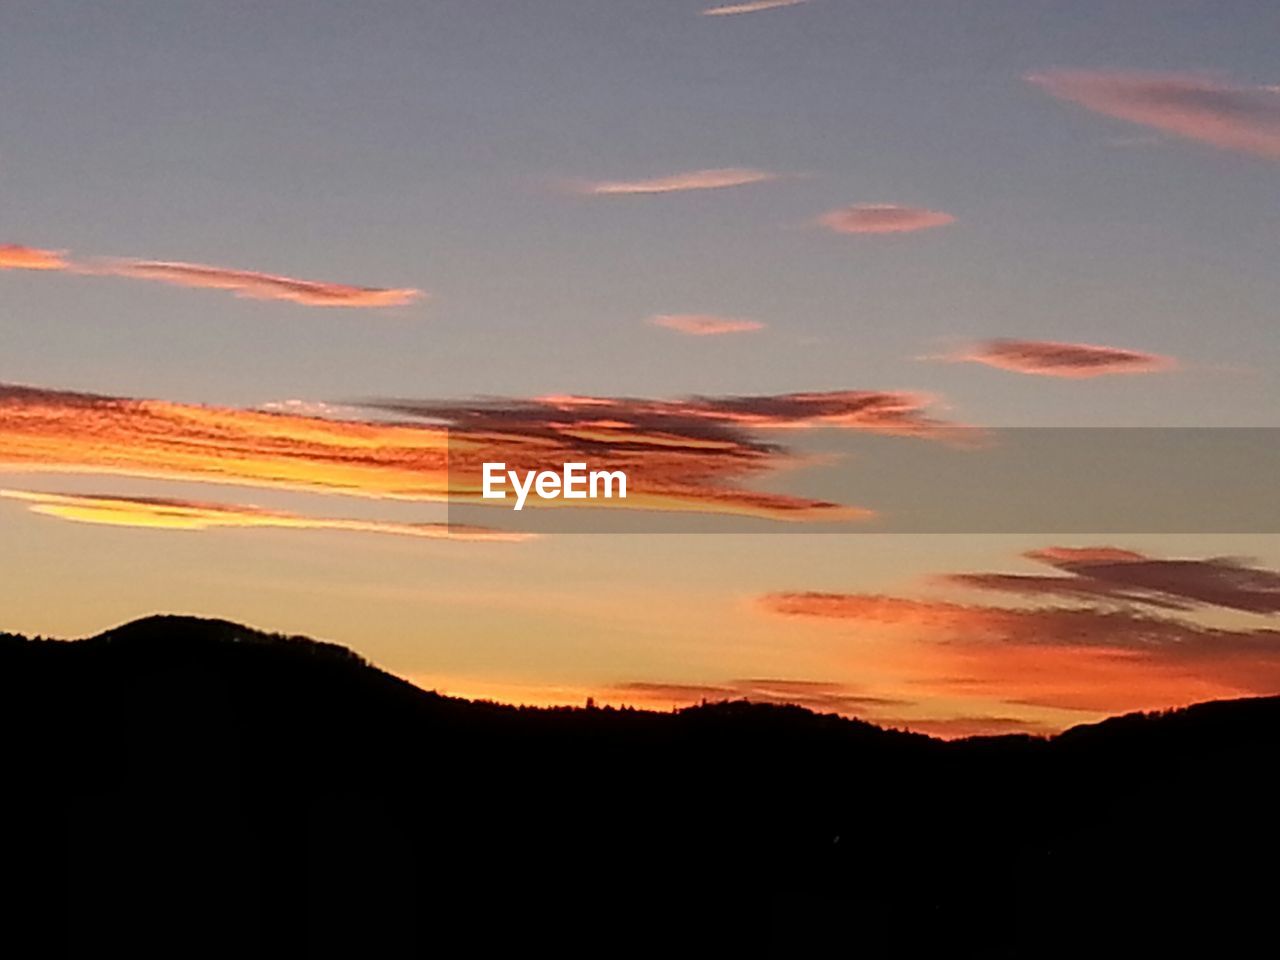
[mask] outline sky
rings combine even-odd
[[[1274,534],[1021,532],[950,534],[803,533],[804,522],[878,508],[857,486],[858,455],[821,498],[805,494],[825,447],[872,434],[923,445],[952,443],[961,427],[1280,427],[1280,277],[1273,260],[1280,229],[1280,13],[1271,2],[712,2],[708,0],[452,0],[355,4],[17,1],[0,6],[0,620],[0,629],[77,637],[153,611],[201,613],[344,642],[395,673],[448,692],[522,702],[625,702],[662,707],[725,696],[782,699],[937,733],[1054,729],[1119,711],[1279,690],[1280,545]],[[554,455],[582,449],[632,470],[644,494],[626,513],[714,514],[784,525],[789,534],[516,534],[446,525],[465,452],[516,460],[550,443]]]

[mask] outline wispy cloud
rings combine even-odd
[[[1177,367],[1176,361],[1172,357],[1115,347],[1078,343],[1008,339],[997,339],[980,344],[946,358],[952,361],[981,363],[995,368],[1018,373],[1076,379],[1084,379],[1113,374],[1139,374],[1169,371]]]
[[[442,419],[468,429],[491,430],[515,426],[534,435],[544,435],[547,430],[577,430],[586,421],[594,430],[617,430],[613,437],[631,443],[638,434],[651,433],[657,436],[724,443],[740,442],[745,434],[741,431],[833,427],[904,436],[950,437],[958,428],[927,414],[933,398],[913,392],[845,390],[774,395],[696,396],[676,400],[566,395],[551,395],[528,400],[436,401],[388,400],[375,403],[379,410]]]
[[[443,500],[447,495],[448,435],[444,429],[366,422],[344,421],[246,410],[104,396],[0,385],[0,464],[15,469],[185,479],[338,494],[418,500]]]
[[[993,573],[952,574],[946,578],[949,583],[1031,597],[1060,596],[1171,610],[1188,610],[1205,606],[1262,614],[1280,614],[1280,572],[1253,566],[1237,558],[1164,559],[1114,547],[1051,547],[1026,553],[1025,558],[1054,568],[1058,575]]]
[[[904,630],[916,641],[914,661],[922,675],[918,685],[927,695],[996,698],[1003,702],[1078,710],[1147,709],[1218,697],[1273,693],[1280,688],[1280,631],[1269,626],[1229,628],[1169,615],[1169,611],[1214,607],[1272,616],[1280,611],[1280,572],[1250,567],[1235,560],[1161,560],[1112,547],[1067,548],[1050,547],[1027,556],[1067,572],[1066,576],[1029,576],[1002,573],[954,574],[941,578],[951,585],[1016,594],[1040,600],[1054,596],[1074,604],[1015,607],[871,594],[828,592],[775,593],[761,598],[762,608],[773,614],[822,622]]]
[[[808,2],[808,0],[754,0],[751,2],[711,7],[704,9],[701,15],[708,16],[719,16],[743,14],[757,12],[798,5]]]
[[[68,268],[68,264],[63,255],[66,251],[52,251],[12,244],[0,244],[0,270],[13,269],[36,270],[64,270]]]
[[[690,511],[798,520],[858,518],[868,511],[823,501],[754,490],[743,484],[796,462],[787,450],[753,435],[759,430],[823,426],[920,437],[946,437],[951,428],[927,415],[928,399],[905,393],[865,391],[669,400],[564,396],[521,400],[447,401],[389,400],[368,403],[367,410],[400,415],[401,421],[343,419],[99,396],[0,385],[0,468],[194,480],[367,497],[427,501],[479,502],[483,462],[502,461],[515,470],[560,469],[564,462],[587,461],[596,469],[627,471],[628,499],[611,503],[618,508]]]
[[[1222,148],[1280,160],[1280,92],[1274,86],[1237,86],[1201,74],[1074,70],[1058,70],[1029,75],[1028,79],[1059,99],[1070,101],[1102,114]]]
[[[169,530],[200,531],[219,528],[270,528],[300,530],[321,530],[383,534],[421,538],[475,541],[516,541],[529,539],[531,535],[490,530],[480,527],[443,523],[411,523],[371,520],[316,517],[264,509],[252,506],[161,498],[96,495],[73,495],[0,489],[0,498],[28,503],[31,512],[74,522]]]
[[[192,263],[117,258],[82,261],[68,259],[63,251],[44,250],[14,245],[0,245],[0,269],[18,269],[65,272],[84,275],[119,277],[160,282],[184,287],[225,290],[244,298],[290,302],[307,306],[365,308],[407,305],[424,296],[422,291],[409,288],[375,288],[301,279],[259,272]]]
[[[455,439],[450,448],[452,471],[478,481],[481,461],[500,459],[519,470],[557,468],[561,462],[582,460],[605,469],[624,469],[629,479],[628,506],[701,511],[794,520],[853,519],[870,515],[867,510],[824,502],[747,490],[739,484],[796,462],[785,449],[755,437],[757,431],[827,427],[931,438],[951,437],[956,429],[927,415],[928,398],[908,393],[871,391],[836,391],[768,396],[693,397],[675,400],[560,395],[521,400],[444,401],[387,400],[376,404],[379,410],[450,425]],[[474,447],[456,440],[472,437],[485,439]],[[491,456],[493,444],[500,444],[501,456]]]
[[[923,208],[886,204],[859,204],[831,210],[821,215],[816,222],[834,232],[844,234],[881,234],[911,232],[944,226],[955,222],[955,217],[947,213]]]
[[[720,168],[689,171],[654,178],[625,181],[605,181],[589,183],[582,186],[581,191],[596,196],[619,195],[652,194],[727,188],[764,182],[777,179],[778,175],[771,172],[747,168]]]
[[[122,260],[111,263],[104,271],[114,276],[163,282],[171,285],[231,291],[242,298],[285,301],[310,306],[335,307],[382,307],[406,305],[420,298],[422,291],[402,287],[397,289],[358,287],[327,282],[303,280],[270,274],[191,263],[135,260]]]
[[[765,324],[757,321],[706,314],[658,314],[647,319],[649,323],[691,336],[706,336],[757,331],[764,328]]]

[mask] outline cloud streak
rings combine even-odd
[[[100,396],[0,385],[0,469],[82,473],[188,480],[365,497],[421,501],[481,502],[482,463],[500,461],[513,470],[560,469],[564,462],[586,461],[595,469],[624,470],[628,476],[628,499],[609,502],[616,508],[698,512],[792,520],[837,520],[864,517],[868,511],[833,503],[750,489],[743,484],[796,462],[788,451],[755,435],[757,431],[822,426],[919,437],[945,437],[950,427],[926,415],[927,399],[904,393],[865,391],[671,400],[583,397],[550,397],[525,400],[447,401],[386,400],[365,405],[379,415],[395,413],[401,421],[342,419]]]
[[[999,339],[985,342],[947,359],[959,362],[974,362],[1010,372],[1073,379],[1088,379],[1106,375],[1155,373],[1176,369],[1177,364],[1173,357],[1107,346],[1078,343],[1008,339]]]
[[[447,496],[447,432],[440,428],[407,427],[384,423],[328,420],[321,418],[0,385],[0,464],[9,469],[118,475],[165,479],[182,479],[324,493],[430,501]]]
[[[689,171],[653,178],[627,181],[604,181],[589,183],[582,187],[582,192],[596,196],[659,194],[690,191],[720,189],[765,182],[777,179],[778,175],[771,172],[747,168],[718,168]]]
[[[705,8],[702,12],[702,16],[722,16],[752,13],[799,5],[808,2],[808,0],[755,0],[749,2]]]
[[[360,308],[402,306],[413,302],[423,296],[422,291],[406,288],[394,289],[361,287],[318,281],[311,281],[257,272],[190,263],[159,261],[125,260],[114,262],[104,270],[112,276],[154,281],[190,288],[226,290],[239,297],[251,299],[284,301],[307,306]]]
[[[75,522],[154,529],[196,531],[225,528],[268,528],[298,530],[320,530],[382,534],[430,539],[473,541],[517,541],[531,538],[529,534],[507,533],[477,527],[443,523],[410,523],[370,520],[315,517],[248,506],[163,498],[92,495],[69,495],[0,489],[0,498],[27,503],[32,513]]]
[[[422,291],[409,288],[375,288],[301,279],[258,272],[194,263],[119,258],[82,262],[66,259],[64,251],[52,251],[13,245],[0,245],[0,269],[16,269],[63,272],[82,275],[115,277],[158,282],[189,288],[224,290],[246,299],[281,301],[316,307],[374,308],[407,305],[423,297]]]
[[[1151,73],[1112,71],[1060,70],[1031,74],[1027,79],[1058,99],[1076,103],[1094,112],[1228,150],[1280,161],[1280,91],[1273,87],[1231,85],[1204,75],[1184,73]]]
[[[952,574],[945,581],[958,585],[1031,597],[1071,597],[1168,610],[1189,610],[1199,607],[1212,607],[1266,615],[1280,614],[1280,572],[1252,566],[1236,558],[1163,559],[1113,547],[1091,548],[1052,547],[1023,554],[1026,558],[1059,570],[1061,575],[1030,575],[999,573]]]
[[[707,314],[658,314],[647,319],[649,323],[690,336],[710,336],[757,331],[764,328],[765,324],[752,320],[733,318]]]
[[[947,213],[928,209],[890,204],[858,204],[828,211],[818,217],[817,223],[831,231],[841,234],[884,234],[914,232],[948,225],[955,222],[955,217]]]
[[[18,269],[43,271],[68,269],[68,262],[63,258],[64,251],[52,251],[12,244],[0,244],[0,270],[11,270]]]
[[[528,400],[436,401],[389,400],[373,403],[376,408],[395,413],[444,420],[469,430],[489,430],[513,427],[543,437],[550,431],[580,431],[583,426],[594,435],[627,443],[652,441],[663,446],[671,439],[686,439],[699,444],[740,443],[744,430],[764,430],[832,427],[903,436],[949,437],[960,428],[929,416],[930,397],[912,392],[843,390],[775,395],[697,396],[674,400],[566,395],[551,395]]]
[[[866,510],[806,499],[749,491],[740,483],[796,462],[785,449],[754,436],[763,431],[825,427],[931,438],[949,437],[957,429],[927,416],[928,399],[908,392],[838,391],[766,396],[690,397],[679,401],[563,395],[520,400],[445,401],[386,400],[376,404],[381,411],[448,424],[453,430],[450,455],[456,491],[474,497],[477,487],[456,490],[460,478],[478,485],[483,461],[501,459],[511,470],[558,469],[563,462],[585,461],[597,469],[624,470],[629,480],[627,508],[675,509],[793,520],[854,519],[870,515]],[[490,456],[494,444],[500,444],[502,456]]]
[[[1163,560],[1112,547],[1067,548],[1049,547],[1026,556],[1064,571],[1065,575],[953,574],[940,579],[951,585],[1018,595],[1034,600],[1061,599],[1075,604],[1016,607],[870,594],[831,592],[780,592],[761,597],[761,608],[774,615],[823,623],[906,631],[916,642],[913,661],[921,691],[935,697],[997,698],[1000,702],[1061,709],[1107,711],[1154,708],[1220,697],[1274,693],[1280,689],[1280,631],[1269,626],[1232,628],[1205,624],[1169,613],[1214,607],[1270,616],[1280,612],[1280,573],[1221,558]]]
[[[1116,610],[1051,607],[1021,609],[867,594],[803,592],[775,594],[765,597],[766,609],[785,616],[843,620],[891,626],[923,627],[956,637],[1055,647],[1103,647],[1132,650],[1185,649],[1188,642],[1201,638],[1258,636],[1255,631],[1244,634],[1199,627],[1183,621]],[[1277,648],[1280,653],[1280,631],[1261,631]]]
[[[1050,606],[1022,609],[872,595],[832,593],[775,594],[762,600],[765,609],[777,615],[836,623],[906,630],[917,641],[915,667],[922,673],[921,692],[934,696],[986,697],[1033,706],[1104,711],[1154,708],[1214,698],[1273,693],[1280,689],[1280,631],[1272,629],[1228,629],[1203,626],[1190,621],[1113,609]]]

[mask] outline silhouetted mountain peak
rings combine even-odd
[[[131,648],[173,652],[174,647],[244,646],[269,647],[361,666],[369,666],[364,658],[345,646],[304,636],[270,633],[227,620],[186,615],[154,614],[125,623],[82,641],[91,645],[124,646]]]
[[[223,619],[174,614],[155,614],[136,619],[104,631],[89,639],[117,641],[144,639],[160,634],[176,638],[187,638],[217,640],[233,642],[243,639],[251,640],[270,637],[265,632]]]

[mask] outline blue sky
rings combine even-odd
[[[858,3],[829,0],[739,17],[699,17],[699,3],[470,2],[407,4],[7,4],[0,14],[0,187],[6,240],[79,253],[193,261],[364,284],[425,288],[430,300],[376,317],[84,278],[5,277],[5,379],[140,395],[243,404],[275,399],[559,392],[666,395],[906,386],[942,392],[964,418],[1001,423],[1152,423],[1268,423],[1277,400],[1274,244],[1280,224],[1273,162],[1184,141],[1152,142],[1151,131],[1053,100],[1023,77],[1053,67],[1220,71],[1236,83],[1274,83],[1275,7],[1262,3]],[[1177,355],[1192,369],[1157,383],[1111,382],[1087,390],[914,361],[956,341],[993,335],[1098,342]],[[777,171],[784,179],[740,188],[656,197],[587,198],[565,191],[565,180],[631,178],[728,165]],[[898,237],[834,237],[810,225],[824,209],[867,201],[915,204],[953,213],[953,228]],[[750,317],[770,325],[760,336],[687,343],[642,323],[648,315],[684,311]]]
[[[1171,597],[1149,591],[1170,556],[1179,576],[1271,581],[1278,573],[1220,557],[1280,565],[1275,537],[1185,536],[1054,542],[1048,537],[566,537],[508,546],[422,542],[333,529],[131,529],[114,514],[153,497],[415,523],[441,506],[383,497],[409,470],[392,456],[359,499],[336,494],[333,474],[306,494],[262,477],[281,466],[263,423],[237,409],[202,418],[194,403],[244,409],[271,402],[586,395],[620,398],[610,413],[761,456],[760,439],[791,443],[783,427],[837,425],[821,396],[797,412],[783,394],[873,390],[892,400],[924,395],[897,427],[931,417],[980,426],[1280,426],[1277,242],[1280,238],[1280,10],[1274,2],[812,0],[758,13],[704,17],[702,0],[455,0],[361,3],[8,0],[0,19],[0,488],[123,498],[114,505],[0,501],[7,629],[77,634],[160,609],[202,613],[339,639],[427,686],[530,702],[570,702],[633,682],[718,686],[745,677],[824,681],[902,701],[903,719],[1051,728],[1107,712],[1275,688],[1280,653],[1255,670],[1253,628],[1278,611],[1219,587]],[[1087,596],[1114,566],[1136,583],[1147,613],[1120,620],[1101,607],[1004,610],[976,600],[902,600],[963,593],[948,572],[1058,577],[1031,589]],[[1188,609],[1203,619],[1163,627],[1179,653],[1127,675],[1103,649],[1040,651],[1026,641],[1082,619],[1128,655],[1152,612]],[[732,168],[772,175],[742,186],[638,195],[591,195],[586,186]],[[935,217],[935,227],[896,233],[839,233],[818,223],[830,211],[880,203]],[[159,436],[154,408],[117,436],[101,428],[111,404],[83,405],[59,390],[158,399],[192,435]],[[1080,377],[1087,354],[1047,372],[1044,341],[1125,349],[1144,375]],[[941,623],[994,632],[1014,652],[978,691],[950,681],[1004,662],[997,651],[897,632]],[[211,461],[261,458],[241,474],[179,471],[166,442],[204,449],[223,427],[232,439]],[[319,295],[289,278],[320,281],[325,297],[420,288],[426,296],[397,306],[317,308],[289,300]],[[646,320],[684,314],[756,322],[764,328],[693,337]],[[352,436],[299,418],[281,424],[324,446],[329,470]],[[256,300],[175,277],[173,262],[218,267],[216,282],[272,294]],[[1228,654],[1201,651],[1212,618],[1229,621]],[[859,590],[796,615],[796,594]],[[1012,362],[980,345],[997,337],[1030,342]],[[573,413],[525,403],[522,426]],[[57,269],[6,268],[26,256],[47,256]],[[718,399],[653,408],[652,401],[693,395]],[[5,394],[6,382],[46,392]]]

